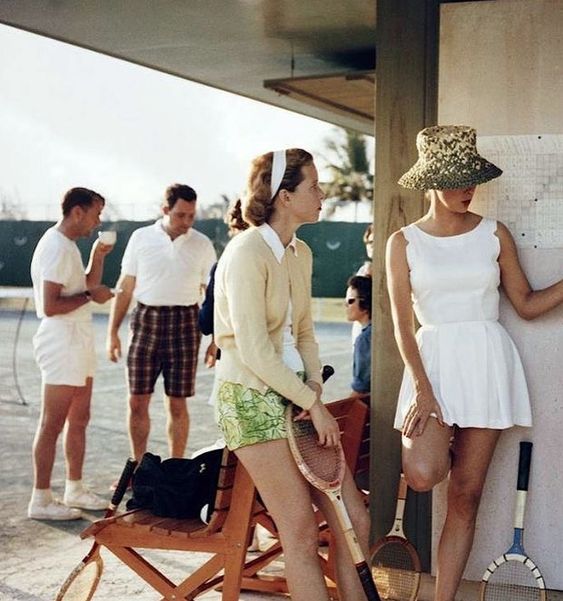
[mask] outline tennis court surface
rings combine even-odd
[[[26,510],[32,483],[31,446],[39,415],[40,377],[33,359],[31,340],[39,322],[28,309],[21,320],[14,365],[14,344],[24,299],[11,300],[8,307],[0,307],[0,506],[3,517],[0,528],[0,601],[52,601],[62,582],[90,548],[91,540],[81,541],[78,535],[87,525],[87,521],[65,522],[41,522],[27,519]],[[111,364],[104,356],[104,347],[107,315],[94,315],[98,356],[98,371],[95,381],[91,421],[88,434],[85,481],[95,492],[110,497],[109,485],[118,476],[129,453],[125,422],[126,410],[126,392],[123,361],[118,365]],[[317,328],[323,362],[333,364],[337,372],[326,385],[326,399],[337,399],[348,395],[351,369],[350,326],[344,323],[318,323]],[[138,601],[153,601],[160,596],[109,553],[104,553],[105,568],[94,601],[123,601],[134,598]],[[197,379],[196,396],[189,401],[192,424],[189,443],[190,452],[213,443],[218,436],[208,401],[213,381],[213,374],[200,360]],[[150,557],[171,579],[180,581],[195,567],[204,562],[202,554],[170,552],[150,552]],[[157,387],[151,407],[152,428],[149,451],[166,457],[165,418],[162,403],[162,389]],[[58,448],[52,485],[54,493],[62,495],[64,483],[62,447]],[[240,596],[243,601],[277,598],[246,592]],[[203,600],[220,600],[220,593],[212,592],[199,598]],[[103,512],[90,512],[86,517],[91,520],[102,517]],[[204,338],[201,350],[208,344]]]

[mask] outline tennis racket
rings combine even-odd
[[[89,552],[70,574],[61,587],[54,601],[90,601],[95,592],[103,570],[103,561],[99,551],[99,544],[94,542]],[[126,463],[104,517],[108,518],[114,515],[123,497],[137,463],[134,459],[129,458]]]
[[[403,521],[408,487],[403,474],[401,472],[398,491],[395,518],[392,528],[387,535],[377,541],[371,549],[371,559],[372,573],[379,593],[382,599],[398,601],[416,601],[421,577],[421,565],[419,557],[414,547],[405,537],[403,526]]]
[[[318,490],[325,494],[333,505],[339,523],[343,533],[368,601],[380,601],[371,572],[358,542],[342,498],[341,489],[346,467],[343,450],[340,444],[334,447],[324,447],[319,445],[317,433],[311,420],[307,419],[294,421],[293,417],[297,412],[291,403],[286,410],[286,422],[289,446],[298,468],[306,480]],[[326,374],[330,377],[334,370],[327,365],[323,370],[323,380]]]
[[[490,564],[482,578],[480,597],[480,601],[546,601],[545,583],[540,571],[536,565],[526,554],[523,544],[524,518],[532,452],[532,442],[520,442],[520,450],[518,472],[516,505],[514,517],[514,534],[512,546],[502,555]]]

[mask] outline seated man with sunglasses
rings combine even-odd
[[[352,391],[351,396],[369,393],[371,388],[371,321],[372,299],[372,281],[370,277],[356,275],[349,279],[346,294],[346,314],[348,321],[357,322],[361,325],[361,331],[354,342],[353,371],[353,377],[351,385]]]

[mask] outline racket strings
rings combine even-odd
[[[313,424],[310,420],[300,420],[292,423],[295,445],[308,469],[315,477],[328,483],[334,482],[340,479],[342,466],[342,456],[338,447],[324,447],[319,445],[318,436]]]
[[[372,572],[381,598],[398,601],[409,601],[416,596],[420,575],[416,568],[416,563],[405,545],[398,542],[389,542],[382,545],[372,556]]]
[[[405,545],[397,542],[390,542],[383,545],[374,555],[372,561],[373,565],[380,565],[384,567],[390,567],[405,570],[415,570],[415,563]]]
[[[519,561],[507,561],[496,568],[490,576],[484,590],[483,601],[536,601],[542,598],[542,590],[538,587],[536,579],[529,568]]]
[[[90,561],[79,568],[69,577],[68,584],[64,590],[60,594],[57,598],[57,601],[86,601],[90,599],[90,595],[94,588],[101,574],[101,569],[97,561]]]

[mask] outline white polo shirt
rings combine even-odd
[[[80,252],[75,241],[68,238],[54,226],[46,231],[36,246],[31,263],[31,273],[37,317],[47,320],[59,320],[81,322],[89,322],[91,318],[91,303],[87,303],[68,313],[46,317],[44,311],[43,282],[48,281],[62,285],[61,296],[71,296],[86,290],[86,275]]]
[[[161,218],[153,224],[137,229],[132,234],[128,242],[122,261],[122,274],[134,276],[136,280],[134,297],[137,301],[150,306],[189,306],[200,302],[202,286],[206,284],[211,267],[217,260],[213,245],[208,237],[192,228],[188,232],[172,240],[164,229]]]

